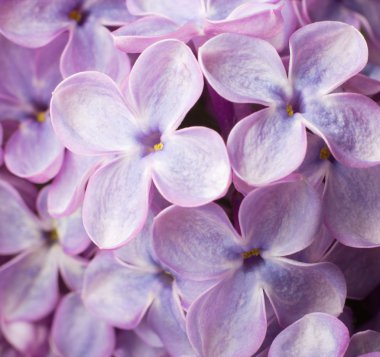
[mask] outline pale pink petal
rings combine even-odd
[[[193,20],[197,20],[202,14],[204,10],[203,0],[178,0],[174,3],[170,0],[163,0],[159,1],[153,0],[129,0],[127,3],[128,10],[134,15],[138,16],[155,15],[160,15],[168,18],[180,24],[186,22]]]
[[[296,90],[301,91],[306,95],[314,96],[320,94],[325,94],[330,92],[362,70],[366,64],[368,59],[368,48],[365,40],[358,30],[351,26],[346,24],[334,21],[326,21],[311,24],[301,28],[292,35],[290,39],[290,53],[289,76]]]
[[[55,37],[62,32],[67,29],[72,21],[69,17],[70,11],[77,6],[77,0],[72,0],[53,2],[42,0],[23,0],[19,1],[9,0],[3,0],[0,4],[0,31],[10,39],[19,44],[28,47],[40,47],[50,42]]]
[[[41,229],[41,224],[34,214],[30,210],[26,205],[18,192],[14,188],[4,181],[0,179],[0,202],[4,202],[0,206],[0,253],[3,255],[15,254],[30,248],[38,246],[43,243],[44,239]]]
[[[178,296],[174,291],[172,287],[172,282],[169,281],[165,282],[158,296],[153,301],[147,313],[147,322],[157,334],[162,341],[165,348],[172,356],[196,356],[190,344],[186,333],[184,313]]]
[[[79,292],[82,290],[84,274],[88,264],[88,261],[79,256],[71,256],[62,252],[59,256],[59,270],[62,277],[65,283],[70,290]]]
[[[347,328],[339,319],[324,313],[312,313],[305,316],[281,332],[274,340],[269,351],[268,357],[276,357],[280,356],[293,357],[305,356],[332,357],[339,357],[343,356],[349,341],[349,332]]]
[[[156,272],[161,270],[157,263],[153,258],[154,254],[152,248],[153,226],[153,222],[154,216],[150,208],[147,218],[143,227],[136,237],[120,248],[114,251],[115,256],[122,261],[127,264],[148,272]]]
[[[83,203],[83,223],[88,234],[94,243],[101,248],[115,248],[125,243],[136,235],[142,228],[145,222],[148,211],[148,205],[149,191],[151,183],[150,173],[147,165],[143,158],[130,156],[131,157],[121,157],[102,167],[92,175],[89,181]]]
[[[267,108],[254,113],[240,121],[232,130],[227,142],[227,146],[231,161],[232,168],[238,177],[250,185],[263,185],[285,177],[295,170],[303,161],[306,151],[306,132],[303,124],[297,114],[293,117],[288,116],[285,109]]]
[[[179,125],[187,113],[193,106],[201,95],[203,88],[203,77],[197,61],[189,47],[177,40],[166,40],[153,45],[143,52],[134,65],[129,78],[129,86],[133,105],[136,110],[137,121],[140,127],[147,133],[162,133],[175,130]],[[155,64],[153,69],[151,63]]]
[[[229,277],[200,297],[190,308],[187,315],[187,328],[189,339],[200,356],[234,357],[243,356],[250,356],[258,350],[264,339],[267,325],[266,320],[264,295],[262,290],[257,284],[256,275],[251,272],[246,273],[239,269]]]
[[[157,284],[155,275],[144,272],[115,260],[112,253],[104,252],[94,258],[89,265],[85,274],[83,292],[82,294],[85,305],[94,313],[110,324],[122,328],[132,328],[136,327],[143,317],[154,298],[154,292],[157,288]]]
[[[41,246],[34,250],[25,252],[0,267],[0,296],[1,306],[0,308],[2,316],[8,321],[20,320],[33,321],[40,319],[48,315],[54,308],[58,299],[58,261],[57,257],[59,247],[55,246],[50,248]]]
[[[5,150],[4,160],[6,165],[11,172],[20,177],[27,178],[33,182],[42,183],[47,181],[54,177],[58,172],[62,164],[64,149],[55,134],[51,125],[50,117],[46,116],[45,122],[41,123],[33,120],[28,120],[20,123],[18,130],[14,133],[8,141]]]
[[[6,338],[17,350],[21,352],[23,356],[29,356],[32,352],[34,357],[36,355],[36,351],[40,346],[48,337],[48,332],[46,327],[42,324],[26,322],[27,321],[20,321],[6,322],[2,321],[1,326],[1,330]],[[4,357],[17,357],[20,355],[9,355],[5,354],[1,345],[0,349],[0,353],[4,353]]]
[[[283,102],[289,95],[290,89],[285,69],[279,56],[275,49],[266,41],[255,38],[234,34],[222,34],[213,38],[204,44],[199,50],[199,59],[201,67],[206,78],[219,95],[233,102],[242,103],[247,103],[252,102],[267,105],[276,102]]]
[[[51,338],[53,346],[62,356],[73,357],[81,357],[85,356],[98,357],[111,357],[115,344],[115,333],[113,328],[87,310],[83,304],[79,295],[74,292],[65,296],[61,301],[55,313],[52,327]]]
[[[224,195],[229,187],[231,180],[231,171],[227,151],[224,143],[219,134],[209,128],[199,127],[192,127],[180,130],[169,136],[163,137],[162,141],[163,145],[163,150],[155,153],[152,162],[153,179],[156,186],[162,195],[169,201],[178,205],[185,206],[198,206],[212,201]]]
[[[380,109],[379,105],[369,98],[359,94],[349,93],[338,93],[324,96],[314,100],[307,101],[303,115],[306,126],[325,140],[334,157],[339,161],[348,166],[361,167],[372,166],[380,162],[380,147],[377,140],[380,136]]]
[[[105,158],[96,156],[85,156],[77,155],[69,151],[66,151],[63,163],[59,172],[50,186],[48,196],[48,210],[51,216],[58,217],[68,215],[74,212],[82,204],[86,186],[89,178]]]
[[[330,170],[324,195],[324,218],[327,226],[331,231],[336,239],[348,246],[366,248],[380,246],[380,236],[379,232],[380,214],[380,166],[376,166],[371,168],[349,168],[339,164],[335,164]]]
[[[187,43],[193,37],[198,34],[199,30],[191,23],[187,23],[181,26],[177,24],[168,18],[156,16],[145,16],[124,26],[113,32],[116,47],[128,53],[139,53],[146,49],[149,46],[159,41],[167,39],[177,39],[185,43]]]
[[[206,206],[195,208],[184,208],[176,206],[169,207],[157,216],[154,223],[154,236],[153,245],[155,253],[161,262],[180,276],[187,279],[198,280],[220,279],[228,271],[241,265],[242,260],[239,254],[239,238],[223,210],[213,203]]]
[[[61,69],[63,77],[67,77],[78,72],[94,70],[105,73],[118,83],[125,79],[129,73],[130,67],[130,63],[126,54],[116,49],[113,42],[113,38],[109,30],[102,26],[96,21],[87,21],[82,26],[78,26],[70,34],[69,41],[61,57]]]
[[[212,14],[214,19],[206,19],[205,25],[205,33],[213,35],[216,33],[223,33],[228,32],[241,34],[264,39],[270,38],[279,33],[283,29],[284,21],[281,11],[283,3],[279,2],[273,4],[268,2],[262,3],[258,2],[246,1],[246,2],[237,7],[225,18],[220,18],[221,13],[215,14],[212,9],[208,9]],[[228,7],[231,5],[227,3],[218,7]],[[214,20],[216,16],[219,20]]]
[[[59,242],[64,252],[71,255],[76,255],[81,253],[89,246],[91,242],[84,228],[82,218],[82,211],[83,210],[79,209],[67,217],[63,217],[55,221],[55,228],[57,232],[58,236]]]
[[[283,258],[265,258],[265,264],[260,268],[261,283],[275,311],[280,324],[283,326],[294,322],[305,314],[318,311],[337,316],[342,312],[346,296],[346,286],[344,277],[342,273],[335,265],[328,263],[307,264],[298,262]]]
[[[264,256],[268,255],[273,256],[284,256],[292,254],[305,248],[311,244],[320,227],[321,221],[322,207],[319,195],[317,191],[303,179],[299,179],[294,181],[282,182],[254,190],[243,200],[239,210],[239,221],[242,234],[245,240],[245,244],[251,249],[256,248],[262,252]]]
[[[53,93],[51,104],[51,114],[53,126],[58,136],[65,146],[75,153],[87,155],[117,152],[137,145],[134,137],[136,130],[134,120],[119,89],[114,81],[103,73],[90,71],[76,74],[71,76],[60,83]]]

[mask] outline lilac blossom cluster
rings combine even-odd
[[[346,357],[380,357],[380,0],[0,0],[0,357],[8,357]]]

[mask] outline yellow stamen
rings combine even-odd
[[[174,276],[168,271],[163,271],[164,275],[165,275],[173,279],[174,279]]]
[[[329,151],[328,147],[323,147],[322,149],[321,147],[320,153],[319,155],[320,159],[324,160],[328,160],[330,158],[331,154],[330,149]]]
[[[71,11],[70,11],[68,16],[69,18],[70,19],[76,21],[78,24],[81,21],[82,17],[81,13],[77,10],[73,10]]]
[[[292,106],[289,104],[286,105],[286,110],[289,117],[293,117],[294,116],[294,112]]]
[[[46,120],[46,112],[41,111],[36,114],[36,118],[37,122],[42,123]]]
[[[247,252],[242,253],[243,260],[244,259],[248,259],[254,256],[256,256],[256,257],[260,255],[260,250],[257,248],[255,248]]]
[[[159,142],[161,143],[158,143],[153,146],[153,150],[155,151],[159,151],[163,150],[164,145],[162,144],[164,143]]]
[[[59,235],[56,229],[53,229],[53,230],[49,232],[49,237],[52,242],[57,242],[59,239]]]

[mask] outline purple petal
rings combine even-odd
[[[328,176],[326,188],[324,195],[324,216],[326,224],[336,238],[345,245],[362,248],[380,246],[379,226],[380,220],[380,197],[378,196],[380,188],[380,166],[364,169],[357,169],[345,167],[336,163],[332,167]]]
[[[165,283],[158,297],[155,298],[147,314],[147,322],[159,336],[168,352],[173,356],[190,356],[195,355],[190,344],[186,333],[185,322],[185,317],[178,296],[174,291],[170,282],[166,283]]]
[[[115,357],[170,357],[163,348],[155,347],[149,345],[140,338],[135,332],[131,331],[124,330],[119,333],[117,337],[117,342],[114,354]]]
[[[15,254],[30,248],[35,247],[39,245],[43,242],[43,238],[40,225],[41,224],[36,217],[28,208],[17,191],[12,186],[1,180],[0,183],[0,202],[4,202],[0,206],[0,254],[5,255]]]
[[[16,257],[4,265],[0,268],[0,285],[1,314],[7,321],[17,320],[35,321],[48,315],[54,308],[58,299],[58,262],[57,256],[60,248],[56,246],[49,248],[41,246],[33,251],[29,251]],[[41,301],[45,302],[42,305]]]
[[[62,252],[59,257],[59,267],[60,273],[65,283],[70,290],[79,292],[82,290],[84,274],[88,264],[88,261],[80,257],[71,256]]]
[[[241,258],[238,253],[239,249],[238,244],[239,238],[223,210],[214,203],[205,206],[191,209],[172,206],[160,213],[154,221],[154,238],[153,243],[154,251],[161,262],[183,278],[195,280],[207,280],[221,277],[227,272],[241,264]]]
[[[257,284],[256,276],[251,273],[246,273],[239,269],[231,276],[200,297],[190,308],[187,315],[187,327],[189,339],[199,355],[224,357],[237,356],[250,356],[257,351],[264,339],[266,331],[266,321],[264,295],[262,290]]]
[[[275,256],[284,256],[292,254],[305,248],[311,244],[320,227],[322,210],[319,196],[317,191],[303,179],[294,181],[279,183],[257,189],[250,193],[243,201],[240,207],[239,214],[239,220],[242,233],[247,245],[251,248],[258,248],[264,255]]]
[[[372,166],[380,162],[380,148],[377,141],[380,135],[380,108],[374,101],[360,94],[346,93],[339,93],[325,96],[306,103],[304,115],[306,120],[305,124],[314,132],[322,137],[327,143],[332,153],[337,160],[348,166],[363,167]]]
[[[61,70],[64,77],[83,71],[88,71],[92,70],[102,72],[106,74],[119,83],[126,78],[129,73],[130,65],[128,57],[114,46],[113,38],[109,30],[94,21],[87,21],[82,26],[78,26],[71,32],[69,41],[62,55],[61,62]]]
[[[69,151],[66,151],[63,163],[60,171],[50,186],[48,197],[48,210],[51,215],[55,217],[65,216],[70,214],[77,210],[82,203],[87,183],[90,176],[98,167],[104,159],[103,157],[83,156],[75,154]]]
[[[42,183],[47,181],[54,177],[58,172],[62,164],[64,149],[62,145],[58,140],[51,125],[50,119],[47,115],[46,121],[42,123],[33,120],[28,120],[21,123],[18,130],[14,133],[8,141],[5,150],[4,160],[9,170],[16,175],[20,177],[27,178],[33,182]]]
[[[189,280],[185,278],[181,279],[176,276],[175,283],[175,288],[180,296],[181,302],[183,309],[187,311],[193,302],[198,299],[201,295],[212,287],[219,283],[220,278],[216,278],[212,280],[207,280],[199,281]]]
[[[153,227],[153,220],[154,216],[151,209],[148,214],[147,218],[143,227],[136,237],[120,248],[114,251],[115,257],[116,257],[128,265],[133,266],[142,270],[148,271],[155,272],[161,269],[153,259],[152,245]]]
[[[226,18],[220,18],[224,11],[220,8],[225,7],[229,8],[235,2],[228,1],[230,3],[220,4],[218,9],[210,9],[210,3],[208,11],[212,13],[213,19],[218,18],[218,20],[206,20],[205,25],[205,33],[213,35],[216,33],[223,33],[227,32],[247,35],[258,38],[268,39],[279,33],[279,31],[283,30],[284,20],[281,11],[283,3],[279,2],[274,4],[268,2],[264,3],[247,1],[234,9]],[[251,26],[253,22],[256,26]]]
[[[380,282],[380,267],[378,263],[380,256],[380,248],[368,249],[362,249],[347,247],[337,243],[328,253],[324,260],[332,262],[340,268],[345,277],[347,285],[347,294],[349,298],[361,300],[365,298],[369,293],[377,287]]]
[[[343,22],[351,25],[357,28],[361,27],[360,26],[360,18],[357,13],[351,10],[347,5],[352,3],[352,1],[344,2],[325,0],[302,0],[303,4],[303,9],[307,14],[307,16],[311,18],[309,20],[312,22],[327,20],[331,20]]]
[[[240,121],[232,130],[227,141],[227,145],[233,169],[239,178],[251,185],[262,185],[279,179],[288,175],[292,172],[301,164],[306,152],[306,132],[304,126],[297,115],[291,118],[287,115],[285,110],[282,112],[273,108],[267,108],[254,113]]]
[[[326,94],[330,92],[362,70],[366,64],[368,59],[368,48],[365,40],[358,30],[347,24],[331,21],[313,23],[303,27],[294,33],[290,39],[290,51],[291,55],[289,67],[289,76],[296,89],[308,95],[313,96],[320,94]]]
[[[91,262],[88,267],[85,274],[83,292],[83,299],[86,306],[97,315],[111,325],[129,329],[136,327],[143,317],[153,299],[153,293],[156,288],[157,281],[154,274],[144,272],[115,260],[111,253],[104,252],[95,257]]]
[[[213,38],[204,44],[199,50],[199,59],[201,67],[206,78],[219,95],[233,102],[242,103],[247,103],[252,102],[266,105],[277,102],[282,102],[289,94],[290,89],[285,70],[281,60],[275,49],[266,41],[241,35],[231,34],[223,34]]]
[[[134,137],[136,130],[134,119],[127,106],[117,85],[107,75],[97,72],[85,72],[73,75],[60,83],[53,93],[51,105],[51,114],[53,126],[62,143],[75,153],[84,155],[99,154],[123,150],[137,146]]]
[[[163,147],[163,151],[155,153],[152,164],[153,176],[154,183],[162,195],[169,201],[178,205],[185,206],[198,206],[212,201],[224,195],[229,187],[231,180],[231,171],[227,151],[223,141],[219,134],[209,128],[199,127],[193,127],[180,130],[173,134],[162,139]]]
[[[139,53],[146,49],[149,46],[159,41],[167,39],[177,39],[185,43],[186,43],[193,37],[198,34],[198,29],[191,23],[187,23],[181,26],[180,26],[168,18],[156,16],[145,16],[124,26],[113,32],[116,47],[128,53]]]
[[[64,356],[77,357],[87,356],[96,357],[107,357],[112,355],[115,343],[115,333],[112,327],[102,321],[86,309],[77,293],[71,293],[63,298],[58,307],[55,313],[52,328],[52,333],[51,337],[53,346],[58,352]]]
[[[202,16],[203,6],[203,0],[179,0],[174,3],[170,0],[153,1],[151,0],[129,0],[127,4],[128,9],[132,14],[137,16],[156,15],[160,15],[168,18],[180,24],[191,20],[195,20]]]
[[[340,270],[334,265],[330,263],[307,264],[298,262],[283,258],[274,258],[270,259],[265,259],[265,265],[262,266],[260,273],[264,290],[273,306],[280,324],[285,325],[290,324],[305,314],[313,312],[324,312],[337,316],[342,312],[346,296],[346,286],[344,277]]]
[[[72,255],[76,255],[82,253],[90,244],[90,240],[84,228],[82,218],[82,210],[79,209],[75,212],[69,216],[60,218],[61,219],[56,220],[56,228],[58,235],[60,244],[65,253]]]
[[[339,357],[343,356],[349,341],[349,332],[346,326],[336,318],[322,313],[313,313],[305,316],[288,327],[284,330],[276,337],[271,346],[269,352],[268,357],[275,357],[282,356],[292,357],[307,356],[330,357]]]
[[[108,1],[100,0],[94,0],[84,5],[88,6],[92,16],[93,16],[99,21],[103,24],[109,26],[117,26],[125,24],[127,22],[131,21],[134,17],[128,12],[125,0],[106,0]]]
[[[48,337],[48,332],[46,327],[41,324],[22,321],[6,322],[2,321],[1,328],[2,332],[6,338],[16,349],[22,353],[22,356],[37,356],[36,351],[40,346]],[[8,354],[4,352],[4,351],[1,345],[0,350],[3,357],[22,357],[18,354]]]
[[[376,331],[368,330],[362,331],[357,333],[352,336],[347,350],[344,356],[347,357],[379,357],[380,352],[374,353],[373,354],[370,352],[380,351],[380,333]]]
[[[344,85],[344,89],[349,92],[354,92],[370,96],[374,95],[380,92],[380,78],[372,78],[367,75],[360,73],[359,74],[347,81]],[[376,68],[380,69],[380,67]]]
[[[143,131],[164,133],[165,132],[170,132],[177,128],[187,113],[196,102],[202,93],[203,87],[203,77],[197,61],[190,49],[180,41],[174,40],[167,40],[153,45],[143,52],[134,65],[130,75],[129,86],[139,124]],[[150,66],[154,61],[155,67]]]
[[[0,29],[3,34],[13,41],[21,45],[28,47],[40,47],[50,42],[55,37],[67,29],[72,21],[69,17],[70,11],[77,6],[77,1],[73,0],[54,2],[47,2],[44,0],[23,0],[19,1],[9,0],[2,0],[0,6]]]
[[[140,231],[144,224],[148,213],[148,199],[151,180],[146,163],[141,157],[121,157],[102,167],[92,175],[89,181],[86,192],[83,205],[83,223],[88,234],[94,243],[101,248],[115,248],[126,242],[133,237]]]

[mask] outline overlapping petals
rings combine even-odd
[[[116,247],[134,237],[142,227],[147,215],[149,190],[152,178],[163,196],[172,202],[186,206],[201,205],[221,196],[226,192],[230,182],[229,160],[222,139],[208,128],[184,129],[174,133],[184,116],[200,95],[203,83],[197,63],[189,48],[177,41],[171,40],[149,47],[137,61],[131,72],[127,97],[123,97],[116,84],[104,74],[92,72],[77,74],[63,81],[56,90],[52,100],[52,110],[53,124],[57,133],[68,148],[78,154],[88,155],[111,154],[119,157],[98,170],[90,179],[84,201],[84,223],[87,231],[95,243],[104,248]],[[153,59],[159,64],[153,72],[149,66]]]

